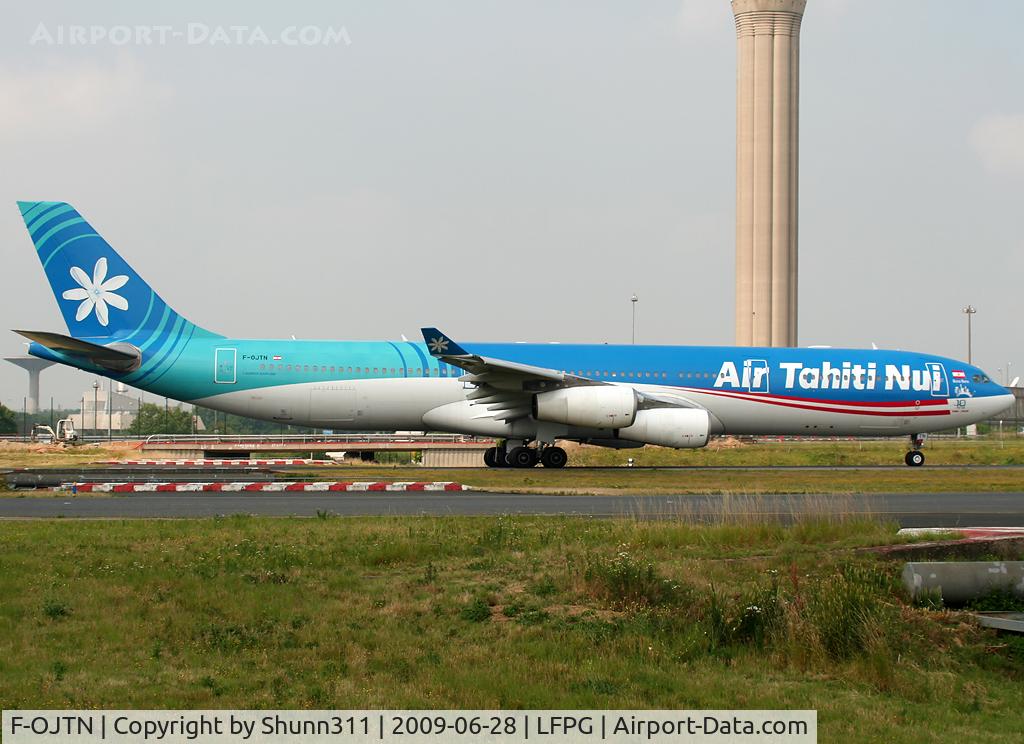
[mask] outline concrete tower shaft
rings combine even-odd
[[[5,360],[26,370],[29,375],[29,386],[26,404],[26,411],[30,414],[35,414],[39,412],[40,382],[40,375],[43,370],[56,363],[35,357],[12,357]]]
[[[731,0],[738,41],[737,92],[737,224],[736,247],[736,341],[738,345],[769,346],[795,346],[797,342],[797,258],[799,33],[806,0]]]

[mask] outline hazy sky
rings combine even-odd
[[[642,342],[730,344],[734,339],[735,39],[728,0],[388,2],[201,3],[185,0],[167,8],[130,1],[8,5],[0,32],[0,230],[3,244],[0,326],[66,331],[14,202],[18,199],[70,201],[177,310],[199,324],[229,335],[356,339],[416,337],[422,325],[437,325],[459,340],[629,341],[631,293],[639,294],[638,335]],[[975,304],[974,358],[993,374],[1009,360],[1023,374],[1021,291],[1024,260],[1024,3],[1014,0],[951,2],[936,0],[809,0],[802,31],[800,182],[800,343],[900,347],[966,357],[965,303]],[[73,26],[171,27],[165,43],[113,43],[57,44],[58,31]],[[71,404],[93,380],[83,373],[54,368],[43,374],[43,398]],[[317,46],[246,42],[259,30],[270,41],[304,26],[345,31],[347,41]],[[0,367],[0,401],[20,411],[26,374],[4,362]],[[0,346],[3,356],[21,353],[20,337],[8,333]],[[211,43],[217,27],[246,26],[225,32],[232,43]]]

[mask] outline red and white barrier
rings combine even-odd
[[[132,460],[120,461],[116,460],[102,461],[94,464],[112,465],[155,466],[187,465],[194,466],[254,466],[277,465],[339,465],[336,461],[305,459],[181,459],[177,460],[165,459],[157,460]]]
[[[898,535],[946,534],[958,534],[967,539],[984,539],[1004,537],[1024,537],[1024,526],[1020,527],[968,527],[946,528],[905,528],[898,531]]]
[[[80,493],[133,493],[166,492],[186,493],[194,492],[393,492],[448,491],[466,491],[472,488],[455,482],[309,482],[260,481],[256,482],[185,482],[139,483],[108,482],[96,483],[85,482],[64,484],[60,490],[76,490]]]

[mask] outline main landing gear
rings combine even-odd
[[[913,467],[922,466],[925,461],[925,457],[921,449],[924,443],[925,438],[923,434],[915,434],[910,436],[912,449],[905,454],[905,465]]]
[[[484,462],[488,467],[497,468],[506,467],[527,468],[534,467],[538,462],[547,468],[563,468],[567,462],[567,455],[563,448],[550,445],[542,448],[519,445],[507,450],[505,446],[491,447],[484,452]]]

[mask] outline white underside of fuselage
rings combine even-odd
[[[289,424],[344,431],[434,430],[485,436],[535,438],[539,423],[529,417],[510,424],[490,417],[483,406],[471,406],[464,396],[472,387],[457,379],[419,378],[399,378],[300,383],[241,391],[232,391],[191,401],[195,404],[239,415]],[[854,404],[753,400],[743,394],[663,386],[636,386],[638,390],[678,399],[682,403],[707,409],[712,413],[712,434],[771,435],[889,436],[925,433],[968,425],[993,416],[1009,404],[1000,397],[952,399],[938,406],[926,402],[868,412]],[[600,435],[599,431],[572,430],[562,427],[554,434],[563,438]]]

